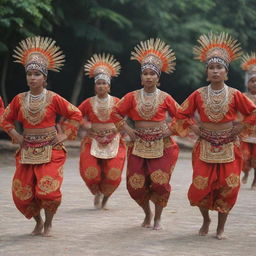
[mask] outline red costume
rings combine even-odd
[[[55,213],[61,202],[61,192],[60,190],[63,179],[63,166],[66,159],[66,152],[62,143],[54,144],[57,133],[55,126],[57,113],[71,120],[68,128],[65,132],[70,139],[76,136],[77,129],[82,118],[81,112],[74,106],[56,93],[43,89],[42,93],[38,95],[32,95],[30,91],[23,93],[17,95],[7,107],[3,115],[1,122],[1,127],[9,134],[15,127],[13,122],[18,121],[23,125],[23,144],[16,154],[16,170],[13,178],[12,191],[14,202],[19,211],[28,218],[39,215],[41,208]],[[50,38],[33,37],[22,41],[15,52],[17,61],[22,63],[25,67],[26,71],[33,70],[37,70],[46,76],[48,69],[57,71],[63,61],[63,57],[58,50]]]
[[[128,190],[131,196],[138,204],[142,204],[146,199],[150,199],[155,203],[164,206],[167,204],[171,189],[169,182],[178,157],[179,149],[177,145],[171,137],[166,137],[162,140],[159,140],[158,137],[166,127],[152,129],[150,128],[141,130],[141,135],[146,143],[156,144],[148,151],[147,151],[138,144],[137,150],[141,152],[134,153],[134,142],[131,142],[128,148],[127,184]],[[137,90],[124,96],[116,106],[112,115],[112,116],[118,128],[123,119],[126,115],[134,121],[148,121],[161,122],[165,121],[167,112],[171,117],[176,116],[178,105],[171,96],[166,93],[159,90],[156,102],[154,103],[154,107],[148,112],[143,107],[141,96],[141,90]]]
[[[223,88],[219,90],[213,90],[211,84],[209,86],[200,88],[190,95],[182,105],[179,111],[180,115],[179,118],[192,118],[196,110],[200,118],[200,136],[194,147],[192,156],[193,174],[193,180],[188,192],[188,197],[191,204],[204,208],[218,211],[222,213],[228,213],[235,204],[240,186],[240,175],[242,167],[242,157],[239,138],[233,134],[232,122],[237,119],[237,113],[240,112],[245,116],[244,122],[249,126],[255,122],[255,117],[252,113],[256,111],[256,106],[244,95],[239,91],[224,84]],[[209,34],[208,36],[204,35],[198,40],[201,46],[195,47],[195,52],[200,60],[208,64],[215,63],[222,65],[228,70],[228,63],[240,56],[240,49],[235,41],[226,34],[222,33],[219,35]],[[215,124],[227,124],[228,129],[224,130],[211,130],[205,129],[204,123],[214,123],[215,127],[219,127]]]
[[[110,196],[120,184],[122,172],[124,165],[126,153],[126,149],[125,144],[120,135],[117,131],[113,123],[111,116],[112,109],[119,99],[111,96],[108,93],[106,98],[102,99],[97,96],[92,97],[82,102],[79,108],[83,116],[91,123],[94,136],[86,135],[81,143],[80,164],[80,174],[86,184],[93,195],[102,194],[105,196]],[[94,77],[95,83],[99,80],[104,80],[109,86],[111,77],[117,76],[119,74],[120,64],[110,55],[97,55],[95,54],[88,62],[85,66],[85,70],[90,77]],[[100,129],[94,127],[95,122],[97,125],[102,124]]]
[[[0,96],[0,115],[1,117],[4,111],[4,104],[2,99]]]

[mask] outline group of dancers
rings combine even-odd
[[[208,210],[217,210],[218,216],[216,239],[223,239],[224,227],[229,213],[236,201],[240,186],[240,173],[244,170],[243,183],[247,182],[249,169],[256,168],[256,57],[255,53],[244,55],[242,59],[242,67],[246,72],[246,85],[248,89],[246,95],[226,84],[229,64],[242,55],[239,43],[226,33],[210,33],[200,37],[194,51],[196,58],[205,64],[206,77],[209,84],[196,90],[180,105],[167,93],[158,89],[161,72],[170,73],[175,69],[175,54],[169,45],[159,39],[150,39],[139,43],[131,54],[131,59],[139,61],[141,65],[141,89],[127,93],[121,100],[110,95],[111,79],[119,75],[121,65],[111,54],[94,54],[84,66],[85,74],[94,79],[95,96],[84,100],[77,108],[59,95],[46,89],[48,70],[59,71],[64,62],[64,55],[52,39],[38,36],[24,39],[15,50],[14,59],[25,67],[26,78],[29,91],[18,94],[5,109],[1,99],[0,104],[0,126],[11,138],[13,142],[20,145],[16,155],[16,169],[12,184],[12,193],[14,202],[19,211],[28,219],[34,218],[36,224],[32,234],[37,235],[50,236],[53,218],[61,202],[62,195],[60,190],[63,179],[63,166],[66,159],[66,152],[63,142],[68,139],[75,139],[79,126],[87,132],[81,142],[80,163],[80,175],[94,196],[94,207],[104,209],[109,198],[120,184],[126,158],[127,156],[127,189],[130,195],[144,211],[145,217],[141,227],[157,230],[161,229],[161,215],[168,202],[171,190],[170,181],[179,153],[179,147],[171,136],[189,136],[192,132],[198,137],[192,152],[193,178],[188,193],[190,204],[199,208],[203,218],[203,222],[198,235],[207,235],[211,220]],[[22,135],[15,129],[15,121],[21,122],[23,129]],[[57,114],[63,117],[60,122],[56,123]],[[256,177],[251,187],[256,190]],[[154,213],[150,207],[150,200],[154,205]],[[41,215],[42,208],[45,214],[44,221]]]

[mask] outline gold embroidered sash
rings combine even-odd
[[[91,147],[90,154],[98,158],[103,159],[110,159],[116,157],[118,152],[120,140],[120,135],[118,134],[107,144],[103,144],[99,143],[96,139],[92,138],[92,142]]]
[[[199,155],[200,160],[201,160],[207,163],[227,163],[232,162],[235,160],[234,151],[234,143],[232,142],[229,143],[216,146],[211,144],[211,143],[203,139],[201,139],[200,142],[200,157]]]
[[[157,140],[151,141],[145,141],[140,138],[136,140],[135,139],[132,153],[134,155],[139,156],[139,157],[148,159],[159,158],[163,156],[164,145],[163,138]]]
[[[21,161],[20,159],[21,164],[42,164],[47,163],[51,161],[52,151],[52,147],[51,145],[47,145],[42,147],[36,148],[29,147],[27,148],[22,148],[21,151]]]
[[[51,161],[52,151],[52,143],[57,133],[55,127],[48,127],[50,128],[38,129],[25,129],[24,132],[24,147],[21,148],[21,161],[20,159],[21,164],[42,164],[47,163]]]

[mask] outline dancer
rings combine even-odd
[[[199,235],[207,235],[210,223],[209,209],[218,211],[218,222],[216,235],[217,239],[223,239],[224,227],[229,213],[236,201],[240,185],[240,175],[242,167],[242,157],[238,135],[243,127],[240,123],[234,124],[239,110],[245,117],[244,122],[249,125],[255,122],[255,116],[250,114],[255,111],[256,107],[248,98],[239,91],[226,85],[227,76],[229,63],[239,57],[241,53],[239,44],[226,33],[217,34],[211,33],[208,35],[203,35],[198,39],[199,45],[194,48],[197,59],[206,63],[206,69],[207,79],[210,83],[209,85],[198,89],[187,98],[182,105],[179,111],[181,115],[180,118],[184,117],[191,118],[197,109],[200,119],[199,125],[191,123],[190,127],[199,137],[199,138],[193,149],[192,161],[193,167],[193,180],[188,192],[188,197],[192,206],[198,206],[203,217],[203,224],[199,231]]]
[[[29,219],[33,217],[37,223],[31,235],[38,235],[43,233],[44,236],[50,236],[53,218],[61,202],[62,195],[60,190],[63,179],[63,167],[66,157],[66,153],[62,142],[68,138],[74,138],[78,127],[82,117],[81,112],[74,106],[57,94],[46,89],[47,78],[48,70],[58,71],[63,64],[64,60],[64,56],[52,39],[37,36],[28,38],[20,42],[19,46],[15,50],[14,58],[19,63],[25,66],[26,77],[29,90],[28,92],[21,93],[15,96],[4,112],[1,127],[11,136],[12,140],[20,145],[20,148],[16,154],[16,170],[13,178],[12,189],[13,199],[15,204],[18,209],[25,217]],[[65,133],[61,132],[57,133],[55,120],[57,114],[64,116],[72,121]],[[14,125],[15,120],[19,122],[23,125],[23,134],[18,133]],[[45,221],[44,223],[40,213],[41,208],[45,210]]]
[[[84,127],[88,131],[81,144],[80,163],[80,174],[86,184],[93,195],[95,195],[94,202],[95,207],[99,209],[106,209],[106,204],[112,193],[116,190],[120,183],[125,160],[126,152],[125,144],[115,126],[111,117],[111,113],[114,106],[119,100],[118,98],[114,97],[109,94],[110,91],[111,77],[115,77],[119,75],[120,65],[114,58],[112,55],[106,54],[100,55],[94,54],[85,66],[85,72],[90,78],[94,77],[95,84],[94,86],[96,96],[87,99],[78,107],[86,119]]]
[[[256,190],[256,137],[255,128],[254,126],[251,132],[249,137],[242,138],[241,147],[243,154],[243,167],[242,169],[244,173],[244,175],[242,179],[242,183],[246,184],[248,179],[249,173],[252,167],[254,170],[254,176],[253,181],[251,185],[251,190]],[[243,56],[242,67],[242,69],[246,72],[245,75],[245,85],[248,91],[244,94],[249,98],[255,103],[256,103],[256,53],[254,52],[250,55],[246,54],[248,55]]]
[[[141,83],[144,88],[126,94],[116,106],[112,115],[117,128],[124,129],[131,138],[131,142],[128,148],[127,187],[130,195],[139,205],[144,210],[145,216],[142,227],[151,227],[151,220],[153,216],[150,207],[150,200],[154,203],[155,207],[154,225],[152,229],[157,230],[161,229],[161,216],[163,209],[167,204],[170,195],[171,187],[169,183],[171,175],[177,160],[179,149],[177,145],[170,136],[171,132],[165,120],[168,112],[171,117],[176,116],[179,105],[175,101],[170,95],[158,89],[160,75],[162,71],[170,74],[174,69],[175,63],[175,56],[169,46],[159,39],[150,39],[139,44],[132,53],[131,59],[138,60],[141,64]],[[135,122],[135,129],[128,126],[123,117],[127,116]]]

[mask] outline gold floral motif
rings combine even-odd
[[[35,113],[31,113],[26,107],[26,99],[27,93],[21,93],[20,96],[20,100],[21,110],[25,119],[27,120],[27,122],[33,125],[39,124],[43,119],[45,116],[47,109],[48,105],[52,102],[53,96],[57,95],[53,92],[49,91],[47,91],[46,95],[46,99],[44,103],[43,104],[42,111],[37,112]]]
[[[230,175],[225,179],[228,186],[234,188],[239,186],[240,182],[240,177],[237,175],[233,173]]]
[[[99,172],[99,170],[95,167],[91,166],[89,167],[85,170],[84,174],[87,179],[94,179],[98,176]]]
[[[159,90],[159,93],[155,104],[152,104],[152,108],[149,110],[148,111],[145,109],[144,108],[143,100],[141,98],[141,90],[137,90],[135,93],[136,109],[140,117],[144,119],[145,120],[150,120],[153,118],[157,111],[160,104],[161,105],[163,103],[168,94],[164,92]]]
[[[120,178],[121,174],[121,170],[117,168],[111,168],[107,174],[107,178],[111,179],[112,180],[116,180]]]
[[[229,110],[229,105],[233,99],[235,93],[235,89],[228,87],[228,98],[225,104],[224,103],[220,111],[214,111],[216,110],[213,105],[207,103],[208,95],[208,87],[204,87],[199,89],[198,90],[201,96],[203,103],[203,107],[205,111],[205,115],[206,114],[210,121],[214,122],[218,122],[222,120]]]
[[[102,102],[98,100],[96,96],[95,96],[91,98],[90,101],[92,108],[92,109],[94,113],[98,118],[101,121],[106,121],[110,119],[110,115],[115,104],[115,102],[114,97],[110,96],[109,100],[106,102]]]
[[[18,179],[15,179],[13,180],[12,189],[14,193],[17,197],[18,198],[23,201],[30,199],[33,195],[32,191],[32,187],[28,185],[24,186],[22,186],[22,182]]]
[[[193,184],[197,189],[201,190],[205,189],[208,185],[208,177],[203,177],[199,175],[198,176],[194,178],[193,183]]]
[[[214,205],[214,209],[222,213],[228,213],[230,210],[230,206],[229,208],[227,201],[226,203],[223,199],[220,199],[216,200],[216,201]]]
[[[151,173],[150,178],[151,176],[151,179],[153,182],[161,185],[166,184],[169,182],[169,174],[162,171],[162,170],[159,169]]]
[[[49,194],[55,191],[60,187],[60,183],[59,181],[55,179],[50,176],[44,176],[44,177],[40,179],[38,186],[39,187],[41,191],[37,192],[40,194],[44,195]]]
[[[143,188],[145,181],[145,177],[143,175],[135,173],[136,174],[134,174],[130,177],[129,178],[129,183],[132,188],[136,190],[136,189],[140,189]]]

